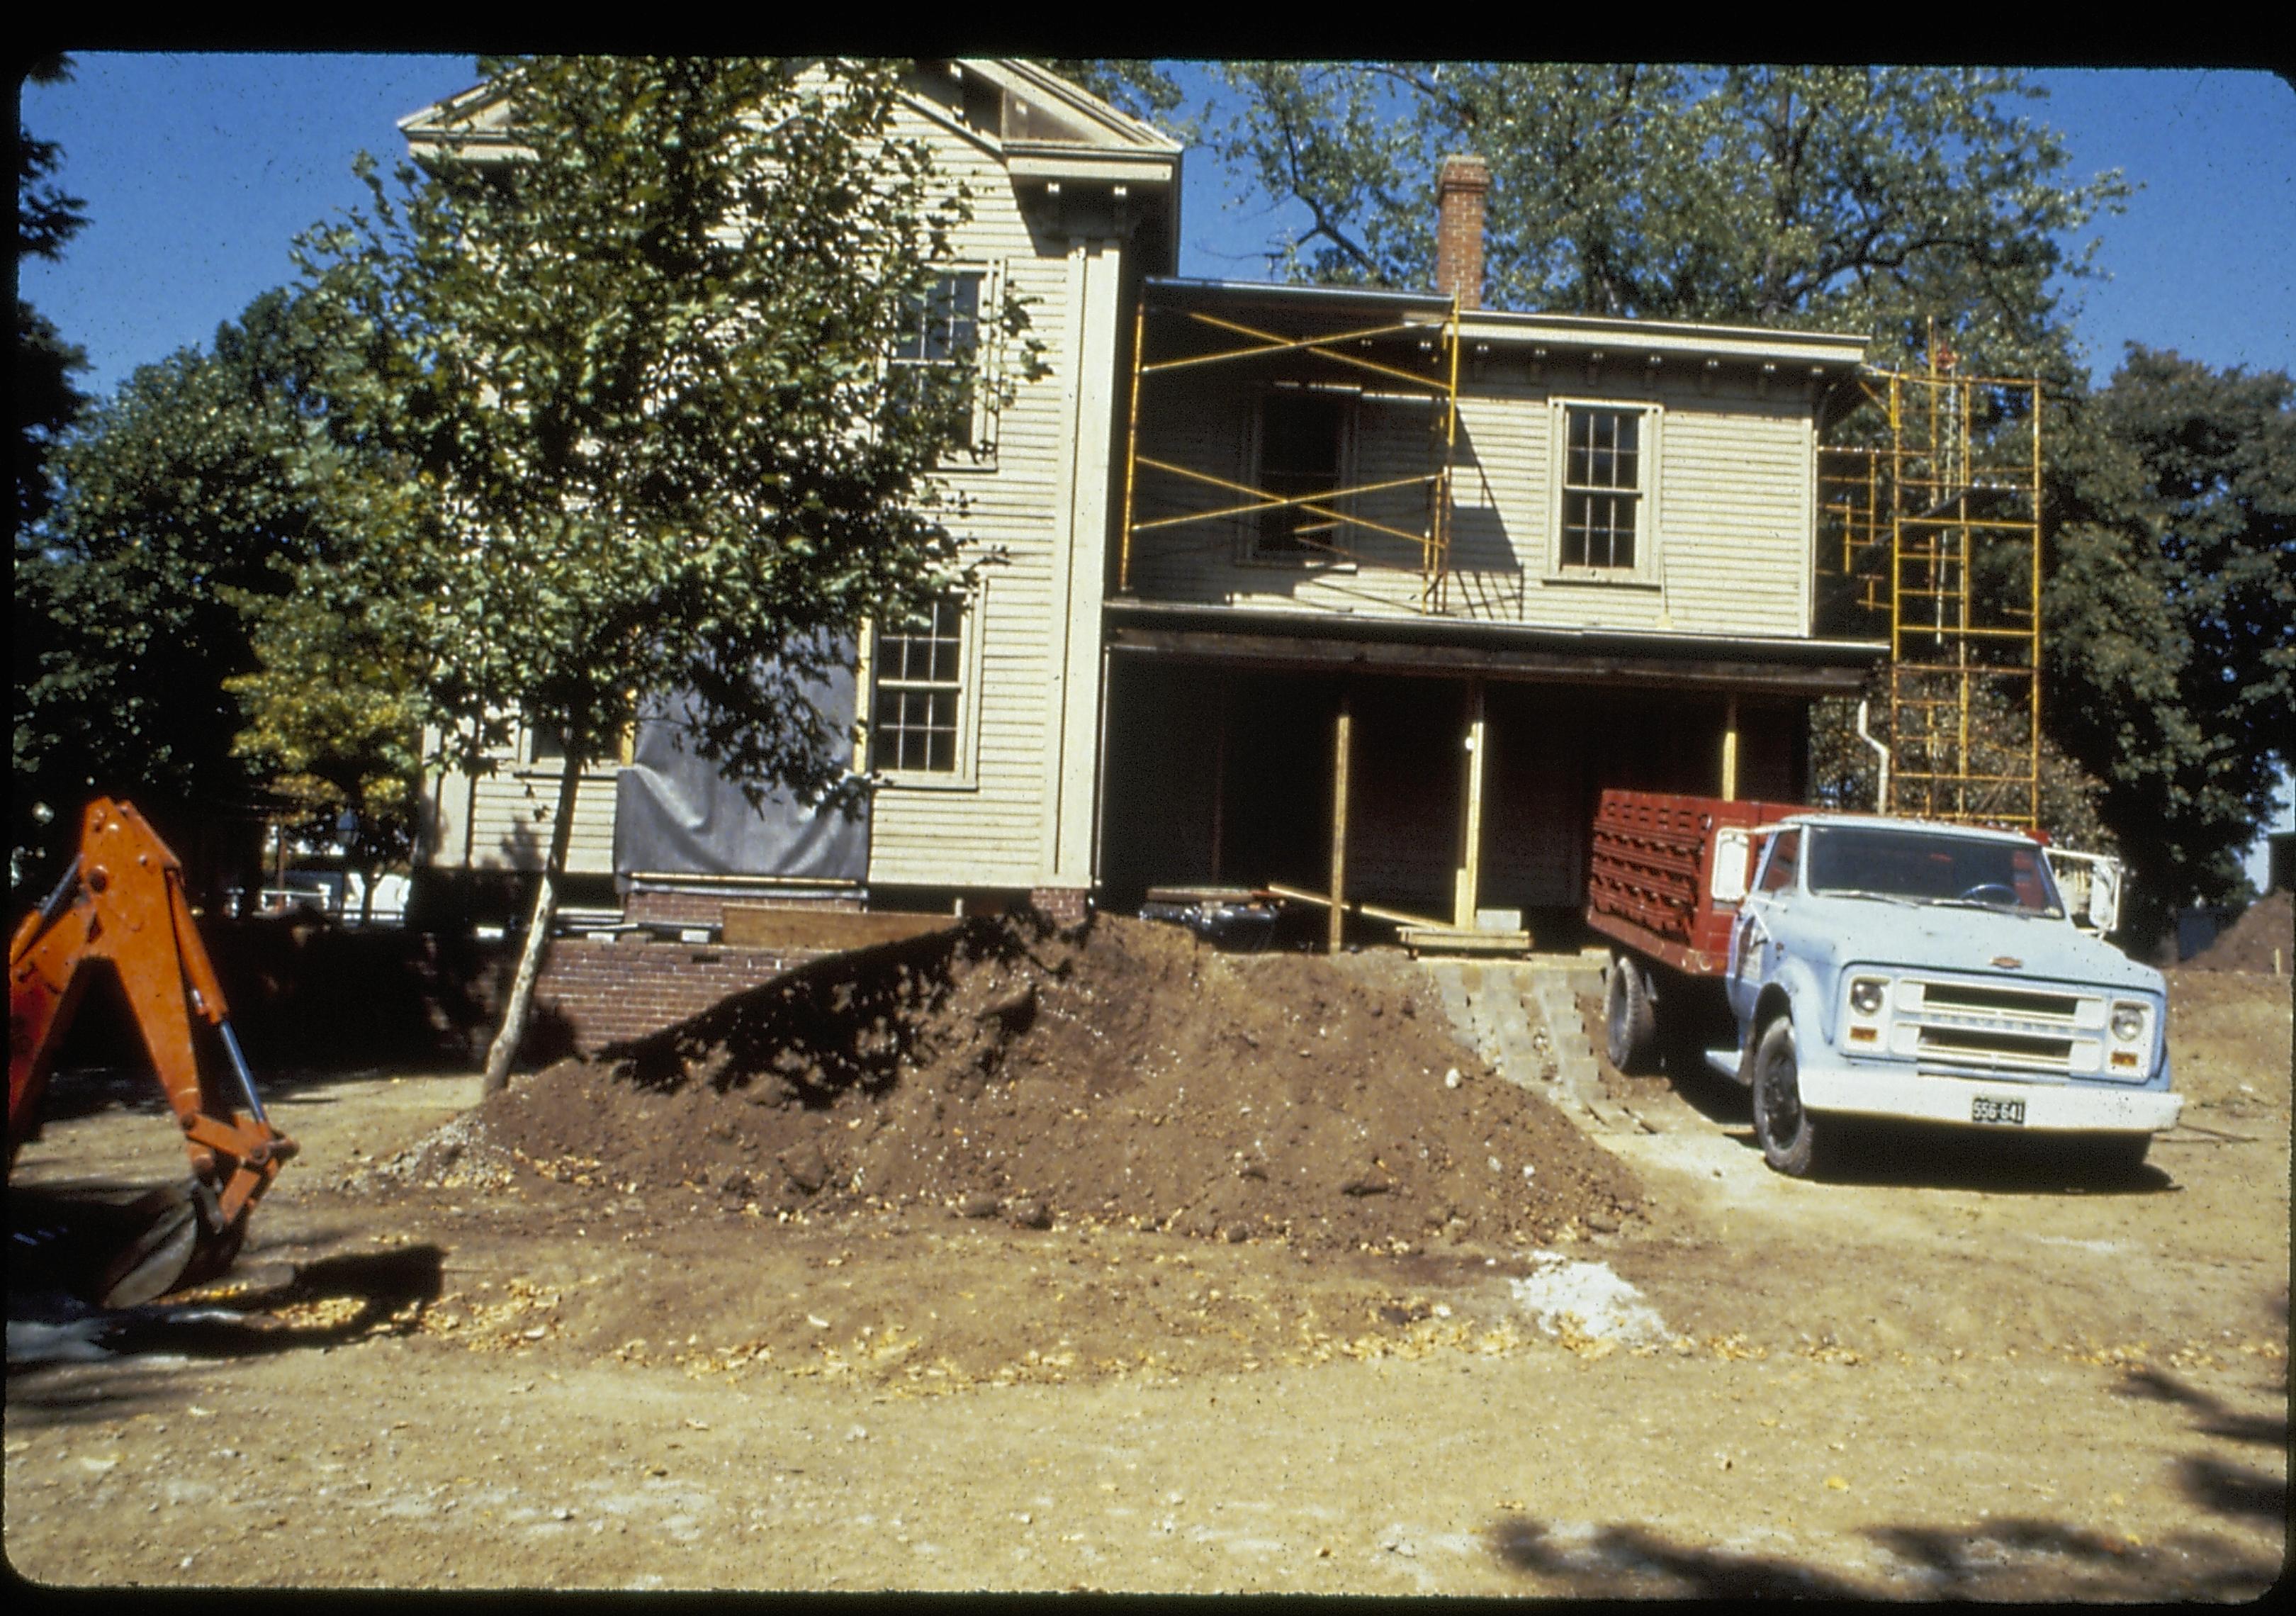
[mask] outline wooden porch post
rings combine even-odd
[[[1720,796],[1725,800],[1735,800],[1737,797],[1739,737],[1739,706],[1737,695],[1734,693],[1726,695],[1721,769]]]
[[[1486,771],[1487,739],[1485,683],[1479,675],[1469,678],[1464,745],[1467,753],[1462,833],[1463,848],[1455,882],[1454,926],[1462,931],[1474,929],[1479,899],[1481,802]]]
[[[1339,953],[1343,942],[1345,911],[1345,850],[1351,742],[1351,710],[1349,693],[1342,686],[1334,729],[1333,796],[1330,866],[1330,905],[1328,912],[1326,952]]]

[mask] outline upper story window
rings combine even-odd
[[[1562,447],[1558,481],[1560,495],[1554,570],[1560,576],[1603,579],[1637,579],[1650,573],[1655,540],[1652,519],[1657,413],[1653,408],[1564,403],[1558,406]]]
[[[557,725],[529,718],[521,726],[516,762],[522,770],[562,770],[567,750],[565,732]],[[588,766],[593,770],[605,770],[629,764],[634,759],[636,721],[634,701],[615,726],[612,741],[593,751]]]
[[[953,595],[937,603],[928,619],[875,635],[870,731],[870,765],[874,771],[955,776],[964,765],[961,726],[966,672],[964,601]]]
[[[963,365],[972,364],[974,385],[964,402],[968,408],[967,454],[958,456],[955,464],[982,464],[993,455],[993,389],[981,384],[981,373],[993,358],[982,328],[983,314],[994,294],[994,272],[984,267],[958,267],[939,271],[924,292],[906,309],[905,327],[889,359],[907,400],[922,402],[935,388],[955,385]]]
[[[1265,494],[1289,500],[1332,493],[1343,486],[1351,419],[1351,396],[1303,389],[1277,389],[1262,396],[1258,417],[1256,486]],[[1250,554],[1256,559],[1310,558],[1332,555],[1339,522],[1296,503],[1259,510],[1251,536]]]
[[[922,366],[951,365],[978,349],[982,291],[986,277],[985,270],[948,270],[937,275],[922,297],[910,303],[905,330],[895,349],[892,361],[898,365]]]

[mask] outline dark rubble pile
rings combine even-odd
[[[1431,992],[1397,962],[1218,954],[1177,929],[1103,916],[1067,933],[1022,915],[975,919],[925,937],[815,962],[642,1041],[519,1080],[476,1113],[488,1142],[555,1178],[614,1193],[687,1186],[714,1204],[820,1215],[865,1206],[928,1206],[1038,1225],[1084,1218],[1237,1240],[1280,1235],[1306,1247],[1542,1240],[1574,1223],[1607,1227],[1637,1202],[1632,1177],[1542,1100],[1497,1078],[1453,1039]]]

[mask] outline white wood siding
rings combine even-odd
[[[944,493],[964,506],[946,518],[986,580],[969,624],[968,665],[979,670],[963,711],[973,766],[961,785],[908,778],[882,788],[873,806],[870,878],[873,882],[972,886],[1088,885],[1092,878],[1092,822],[1100,679],[1099,622],[1108,516],[1108,428],[1114,402],[1120,251],[1117,243],[1080,243],[1031,225],[997,155],[973,138],[911,108],[902,111],[899,133],[932,143],[945,177],[969,189],[975,216],[953,243],[952,262],[994,267],[1026,309],[1048,374],[1021,384],[994,420],[994,456],[947,469]],[[433,864],[495,867],[539,868],[557,778],[505,769],[476,783],[454,775],[433,780]],[[615,780],[610,770],[586,779],[579,792],[570,869],[611,872]],[[869,669],[863,669],[858,707],[869,713]],[[1004,344],[1003,361],[1017,366],[1021,345]]]
[[[1534,378],[1521,366],[1490,365],[1485,377],[1463,384],[1455,461],[1452,546],[1440,609],[1448,615],[1542,627],[1798,637],[1807,636],[1814,439],[1809,402],[1784,389],[1767,398],[1751,387],[1665,380],[1638,388],[1556,363]],[[1423,585],[1416,550],[1380,534],[1351,530],[1351,564],[1254,563],[1246,559],[1246,527],[1236,518],[1146,534],[1134,542],[1132,586],[1142,597],[1267,611],[1348,611],[1358,616],[1420,616]],[[1554,398],[1657,406],[1656,452],[1648,458],[1645,534],[1655,534],[1655,564],[1636,581],[1586,581],[1552,577],[1557,511]],[[1158,414],[1142,423],[1143,454],[1246,481],[1251,400],[1210,385],[1199,394],[1170,389]],[[1427,467],[1427,407],[1368,399],[1357,408],[1351,481],[1357,487],[1416,474]],[[1141,473],[1137,521],[1239,503],[1237,497],[1152,471]],[[1348,509],[1395,528],[1423,529],[1424,497],[1407,488],[1357,499]]]
[[[505,764],[492,774],[476,778],[449,771],[430,781],[432,828],[427,845],[427,862],[431,867],[540,871],[550,843],[561,775],[554,764],[533,768]],[[574,874],[612,874],[617,774],[611,768],[586,774],[578,784],[567,868]]]
[[[979,636],[978,688],[965,693],[976,767],[963,786],[906,778],[883,786],[874,803],[869,879],[875,883],[972,886],[1088,885],[1091,880],[1091,814],[1099,688],[1098,621],[1106,530],[1106,466],[1119,251],[1033,229],[1001,166],[989,152],[919,118],[913,132],[937,139],[945,169],[970,186],[976,217],[957,240],[955,258],[1001,264],[1008,287],[1022,299],[1048,374],[1023,382],[1000,414],[994,469],[956,471],[947,485],[968,506],[950,522],[983,564],[984,589],[970,626]]]

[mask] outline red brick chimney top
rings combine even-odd
[[[1437,291],[1456,297],[1461,308],[1480,308],[1483,276],[1483,242],[1485,196],[1490,185],[1489,169],[1482,158],[1456,153],[1444,159],[1438,174],[1439,207],[1435,275]]]

